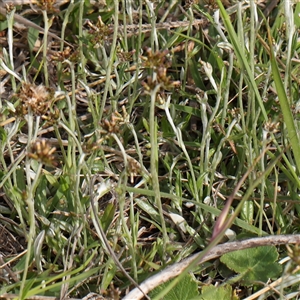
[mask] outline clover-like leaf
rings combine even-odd
[[[243,279],[246,284],[250,284],[254,281],[261,281],[266,282],[270,278],[275,278],[280,274],[282,270],[281,265],[276,262],[278,258],[278,252],[274,246],[262,246],[264,247],[259,247],[242,250],[231,252],[226,254],[221,257],[221,262],[225,264],[228,268],[241,275]]]
[[[183,277],[173,289],[166,294],[163,298],[165,300],[189,300],[193,299],[199,295],[197,282],[192,278],[192,276],[188,274]],[[166,288],[170,282],[170,280],[154,289],[150,294],[150,297],[153,298]]]
[[[198,299],[205,300],[217,299],[228,300],[238,300],[238,298],[236,294],[232,292],[232,288],[230,285],[226,285],[217,287],[213,285],[208,285],[210,286],[204,286],[202,289],[201,295],[200,298],[194,298],[194,300]]]

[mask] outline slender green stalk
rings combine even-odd
[[[146,2],[149,13],[149,18],[151,21],[151,26],[152,24],[151,31],[151,39],[150,44],[151,42],[151,47],[153,50],[154,51],[159,49],[159,42],[158,42],[156,26],[155,27],[157,17],[156,16],[154,9],[154,3],[148,0],[144,1]]]
[[[272,38],[271,36],[270,29],[268,26],[268,35],[270,50],[270,59],[274,80],[275,85],[278,95],[278,97],[282,111],[284,122],[288,132],[288,136],[290,141],[292,150],[298,171],[299,174],[300,170],[300,147],[299,130],[296,126],[290,107],[289,102],[281,78],[274,54],[272,42]]]
[[[286,59],[286,67],[285,72],[284,85],[285,91],[291,91],[292,89],[292,82],[291,84],[292,79],[291,74],[292,68],[292,46],[294,38],[294,36],[296,28],[294,22],[294,15],[293,6],[294,4],[290,1],[284,1],[284,11],[286,23],[286,40],[287,44]],[[299,14],[297,17],[299,18]]]
[[[133,244],[131,238],[130,240],[131,235],[128,229],[125,218],[125,210],[124,212],[125,204],[125,194],[126,196],[125,188],[127,184],[128,178],[127,171],[128,173],[128,161],[126,152],[119,138],[114,134],[113,133],[113,137],[117,143],[122,153],[124,161],[124,171],[123,173],[120,177],[118,186],[119,192],[118,200],[119,204],[120,215],[122,226],[122,230],[125,231],[126,241],[126,245],[128,246],[131,257],[131,263],[133,271],[133,277],[137,282],[138,276],[137,277],[136,261],[135,248]],[[134,235],[135,231],[134,227],[133,229],[132,227],[132,235]],[[132,211],[132,200],[131,202],[131,213]]]
[[[158,175],[158,153],[159,149],[157,139],[157,120],[155,116],[156,98],[158,92],[160,88],[160,85],[157,85],[153,91],[151,91],[151,97],[149,117],[150,137],[151,148],[150,165],[152,183],[153,189],[155,192],[155,203],[158,209],[162,229],[163,239],[163,253],[166,254],[166,250],[169,239],[167,232],[165,220],[163,212],[160,193],[160,189]],[[165,260],[167,257],[162,258]]]
[[[41,12],[43,13],[44,23],[45,24],[44,28],[43,47],[43,62],[45,81],[45,86],[48,87],[49,87],[49,83],[48,64],[47,58],[48,50],[48,39],[49,23],[46,9]]]
[[[105,106],[106,104],[108,92],[111,87],[111,82],[110,77],[112,70],[113,64],[115,60],[117,42],[119,25],[118,26],[119,10],[119,2],[118,0],[114,0],[114,26],[113,37],[111,45],[111,50],[106,70],[106,80],[103,92],[103,95],[101,99],[101,105],[100,109],[99,118],[101,120],[103,115]]]
[[[266,122],[268,119],[267,114],[262,100],[258,89],[254,78],[253,74],[249,65],[243,49],[244,49],[243,44],[240,44],[239,40],[228,15],[221,1],[222,0],[216,0],[220,9],[221,15],[223,19],[225,25],[228,32],[229,37],[236,54],[239,62],[245,69],[247,73],[248,77],[249,78],[245,78],[249,81],[249,84],[253,90],[259,105],[261,109],[261,111]]]
[[[9,54],[9,65],[11,70],[14,71],[14,65],[13,46],[13,30],[14,14],[16,9],[15,8],[7,15],[8,29],[8,36]],[[15,92],[16,90],[16,85],[15,78],[13,75],[11,78],[12,88]]]
[[[61,42],[60,47],[60,51],[63,51],[64,49],[64,45],[63,40],[65,39],[66,29],[67,26],[69,21],[70,15],[71,14],[73,10],[75,5],[72,0],[70,2],[66,11],[64,14],[62,25],[61,36],[62,41]],[[81,58],[81,61],[82,65],[85,60],[82,53],[82,47],[81,49],[82,42],[80,38],[82,37],[82,29],[79,25],[79,42],[78,40]],[[62,80],[62,64],[63,63],[59,62],[57,67],[58,73],[57,71],[59,80]],[[58,84],[59,86],[63,85],[63,82],[59,82]],[[83,73],[83,77],[85,75],[84,71]],[[82,4],[85,1],[81,1]]]
[[[82,74],[84,83],[86,83],[86,75],[85,68],[87,59],[86,58],[84,55],[83,50],[83,40],[82,42],[83,34],[83,30],[84,26],[83,25],[83,21],[84,7],[85,1],[80,1],[79,6],[79,18],[78,23],[79,21],[78,27],[79,45],[80,53],[80,57],[79,72]]]
[[[33,182],[31,180],[31,159],[27,159],[25,166],[27,180],[27,184],[26,197],[24,200],[27,204],[28,213],[29,221],[28,219],[29,227],[29,232],[27,238],[27,250],[24,269],[21,282],[20,291],[21,299],[26,298],[26,296],[24,293],[28,271],[29,266],[32,255],[34,239],[36,235],[35,214],[35,192],[37,188],[39,182],[43,164],[39,163],[37,168],[35,172],[35,176]],[[28,138],[27,151],[30,152],[31,145],[32,141],[35,141],[37,136],[39,125],[39,117],[36,118],[36,122],[34,123],[33,118],[31,111],[29,111],[27,123],[28,125]],[[33,128],[35,123],[35,129]]]

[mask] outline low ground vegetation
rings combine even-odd
[[[175,280],[163,272],[146,297],[155,299],[298,299],[299,227],[300,148],[299,137],[299,18],[300,4],[295,1],[232,1],[210,0],[188,1],[82,1],[23,1],[1,4],[0,101],[0,295],[10,298],[29,299],[34,296],[86,299],[87,295],[94,295],[95,299],[141,299],[143,295],[130,297],[129,291],[140,291],[138,285],[158,272],[178,263],[182,268]],[[244,249],[228,242],[258,237]],[[207,260],[216,248],[219,243],[226,243],[225,247]]]

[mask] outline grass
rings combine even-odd
[[[0,293],[12,298],[27,299],[35,295],[41,297],[82,298],[91,293],[97,293],[107,299],[122,299],[131,290],[154,274],[199,252],[200,260],[219,243],[226,243],[231,236],[238,240],[255,237],[297,234],[299,225],[300,152],[299,133],[299,51],[298,32],[300,4],[281,0],[270,10],[266,1],[249,2],[203,1],[183,5],[180,1],[107,1],[92,4],[79,0],[71,3],[47,3],[46,7],[39,2],[19,4],[1,21],[0,92],[0,282]],[[177,279],[149,297],[156,299],[168,299],[167,290],[176,291],[176,285],[195,291],[194,299],[243,299],[262,291],[265,299],[298,297],[298,247],[268,248],[274,264],[280,262],[285,266],[276,273],[269,274],[263,260],[258,262],[277,285],[266,291],[266,282],[255,273],[255,281],[245,283],[243,271],[234,279],[237,271],[217,259],[198,266],[194,261]],[[66,40],[68,45],[32,28],[28,32],[15,28],[13,20],[26,9],[30,9],[24,17]],[[220,289],[208,290],[212,285],[221,285]],[[159,29],[159,23],[166,24],[164,29]],[[149,30],[145,31],[144,24],[150,24]]]

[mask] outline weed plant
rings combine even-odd
[[[101,295],[106,299],[121,299],[136,285],[167,266],[180,261],[199,251],[208,251],[217,243],[256,237],[298,233],[300,205],[299,81],[299,16],[300,4],[295,1],[223,1],[219,0],[175,1],[90,1],[77,0],[73,1],[12,1],[1,21],[0,92],[0,295],[7,293],[20,299],[29,299],[34,295],[65,298],[82,298],[91,292]],[[193,267],[190,275],[200,299],[236,299],[249,297],[264,287],[270,276],[247,280],[226,264],[228,257]],[[297,273],[297,248],[265,248],[272,262],[281,260],[284,265],[271,279],[286,278],[264,293],[265,297],[297,297],[299,281]],[[28,31],[14,25],[14,17],[23,13],[23,17],[43,27],[44,34],[29,25]],[[230,294],[206,294],[210,288],[222,284]],[[67,42],[52,39],[49,30]],[[159,297],[167,297],[164,288]]]

